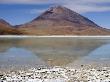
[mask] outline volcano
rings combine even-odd
[[[39,16],[30,22],[19,26],[19,29],[23,31],[25,31],[25,33],[35,35],[108,35],[110,34],[110,30],[103,28],[94,23],[94,22],[83,16],[65,7],[59,6],[55,6],[50,8]]]
[[[21,25],[15,26],[14,25],[14,29],[16,28],[17,31],[20,31],[16,33],[20,34],[27,35],[110,35],[110,30],[108,29],[103,28],[98,25],[92,21],[85,17],[65,7],[61,6],[53,6],[55,7],[51,7],[39,16],[34,19],[31,21],[27,23]],[[10,26],[10,25],[6,23],[4,24],[8,26],[9,28]]]

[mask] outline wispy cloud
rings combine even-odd
[[[81,13],[92,12],[97,12],[110,11],[110,6],[105,4],[110,4],[110,0],[0,0],[1,5],[2,4],[6,4],[6,3],[10,4],[8,3],[13,4],[56,4],[65,6],[71,9],[76,11],[77,12]],[[39,12],[39,10],[33,10],[32,13],[37,12]]]
[[[59,1],[51,0],[0,0],[0,3],[4,4],[8,4],[6,3],[11,4],[49,4],[58,2]]]
[[[47,8],[43,9],[34,9],[30,10],[30,14],[39,14],[45,11]]]
[[[99,0],[101,1],[97,0],[79,0],[69,1],[65,0],[65,2],[64,6],[65,6],[80,13],[93,12],[97,12],[110,11],[110,6],[106,5],[107,4],[110,4],[110,0]],[[104,3],[105,5],[103,6]]]

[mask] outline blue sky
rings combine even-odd
[[[48,10],[49,5],[42,5],[44,4],[40,5],[37,5],[33,4],[35,5],[25,4],[0,4],[0,18],[4,19],[11,24],[14,25],[22,24],[28,22],[32,20],[38,16],[43,12],[46,10],[43,10],[47,8]]]
[[[110,0],[96,0],[98,1],[94,0],[0,0],[0,18],[4,19],[8,22],[13,25],[17,25],[25,23],[30,21],[38,16],[43,12],[49,8],[50,7],[56,5],[61,5],[71,9],[72,10],[73,10],[79,13],[93,21],[97,24],[105,28],[110,28]]]

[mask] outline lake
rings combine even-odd
[[[0,38],[0,69],[5,69],[3,70],[10,69],[21,69],[35,67],[44,66],[42,67],[57,66],[72,66],[74,67],[79,65],[86,64],[90,65],[90,64],[102,66],[105,65],[109,66],[110,58],[110,38],[98,38],[92,37],[88,38],[76,37],[39,37],[30,38],[32,37],[28,37],[26,38]]]

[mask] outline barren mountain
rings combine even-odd
[[[19,31],[10,25],[9,23],[2,19],[0,19],[0,35],[13,35],[20,34],[20,31]]]
[[[21,25],[17,26],[19,27],[18,29],[22,31],[23,32],[25,33],[23,34],[41,35],[108,35],[110,34],[110,30],[106,29],[103,28],[99,26],[87,18],[69,9],[65,7],[59,6],[54,6],[56,7],[52,7],[33,20],[31,22]]]
[[[103,28],[99,26],[87,18],[69,9],[65,7],[59,6],[55,6],[50,8],[39,16],[31,21],[25,24],[20,25],[16,26],[13,26],[8,23],[4,20],[2,19],[0,19],[0,35],[110,35],[110,30],[108,29]]]

